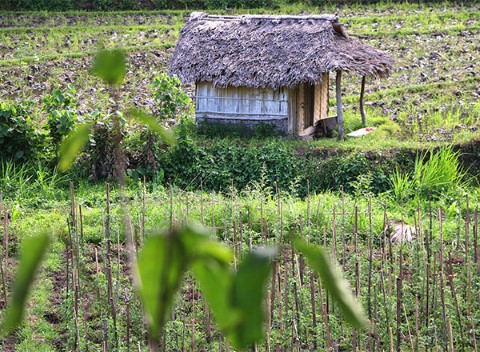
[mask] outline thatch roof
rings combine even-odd
[[[292,87],[304,82],[317,83],[321,81],[322,73],[338,70],[354,71],[361,75],[377,77],[389,76],[394,60],[385,53],[348,36],[335,15],[285,16],[262,16],[258,15],[230,16],[215,16],[202,13],[194,13],[181,31],[169,72],[176,74],[184,84],[200,81],[213,82],[217,87],[236,86],[261,87]]]

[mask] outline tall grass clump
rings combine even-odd
[[[466,173],[461,166],[459,160],[459,152],[454,150],[450,145],[442,148],[436,152],[432,149],[422,155],[417,156],[415,163],[414,169],[412,173],[402,173],[397,169],[391,176],[390,181],[394,198],[398,201],[402,202],[408,199],[414,198],[429,199],[437,199],[454,196],[459,190],[468,186],[468,181],[466,178]]]

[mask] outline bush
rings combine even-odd
[[[109,179],[115,179],[115,143],[112,122],[108,117],[98,114],[94,115],[95,122],[91,139],[91,142],[87,152],[89,156],[89,161],[88,166],[92,168],[91,174],[94,180]]]
[[[48,121],[47,123],[48,131],[57,155],[61,143],[71,131],[77,121],[76,103],[74,99],[75,89],[70,85],[68,91],[64,93],[58,89],[53,90],[52,94],[46,95],[43,99],[43,110],[48,113]]]
[[[193,111],[193,105],[189,96],[184,91],[177,76],[170,76],[164,72],[154,78],[153,85],[154,90],[153,94],[155,103],[155,112],[160,120],[172,119],[176,118],[180,120],[191,115]]]
[[[43,148],[43,140],[41,134],[37,132],[31,118],[30,103],[23,104],[15,103],[11,104],[0,102],[0,159],[24,162],[29,161],[38,157]]]

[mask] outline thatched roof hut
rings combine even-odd
[[[328,71],[352,71],[362,76],[384,77],[391,73],[393,61],[388,55],[348,35],[336,15],[282,16],[254,15],[234,16],[215,16],[202,13],[193,13],[181,32],[172,60],[170,71],[178,76],[183,83],[197,83],[197,118],[203,114],[204,120],[215,117],[220,120],[243,120],[255,118],[259,120],[286,119],[285,132],[300,133],[306,128],[327,117],[328,95]],[[270,107],[250,103],[248,108],[239,99],[256,99],[267,103]],[[203,105],[204,111],[199,111],[199,100],[206,99]],[[282,115],[281,99],[288,102]]]

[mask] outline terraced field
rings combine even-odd
[[[471,135],[478,128],[480,108],[480,76],[478,31],[480,27],[480,5],[474,4],[469,6],[411,5],[344,8],[339,9],[340,20],[347,25],[349,33],[380,49],[387,51],[396,58],[395,70],[391,78],[367,83],[367,97],[369,116],[386,116],[399,123],[405,136],[422,140],[451,140]],[[150,85],[155,74],[167,68],[178,34],[188,13],[183,11],[108,13],[8,13],[0,14],[0,100],[30,99],[38,102],[43,95],[56,88],[72,84],[77,88],[79,105],[82,114],[106,107],[107,94],[89,73],[92,55],[100,47],[123,47],[128,51],[129,73],[124,87],[123,106],[152,107]],[[353,75],[347,75],[345,92],[347,105],[347,119],[357,113],[356,109],[360,78]],[[334,12],[334,8],[285,8],[276,12]],[[274,12],[263,9],[254,12]]]

